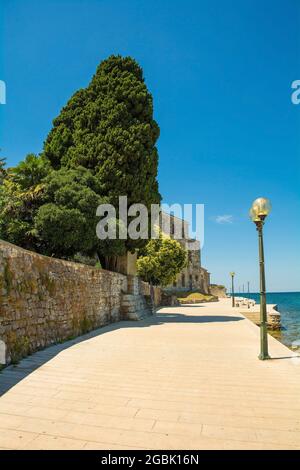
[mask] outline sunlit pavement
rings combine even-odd
[[[108,326],[76,340],[41,351],[24,360],[16,367],[9,367],[0,374],[0,393],[5,392],[0,399],[0,448],[7,449],[269,449],[300,449],[300,361],[294,353],[269,336],[270,353],[274,360],[258,361],[259,345],[259,329],[236,310],[231,309],[229,298],[216,303],[160,309],[156,317],[139,322],[122,322]]]

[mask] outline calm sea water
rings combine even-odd
[[[286,293],[267,293],[267,303],[272,304],[277,304],[281,317],[281,322],[283,329],[280,333],[278,339],[288,346],[290,346],[295,342],[294,346],[300,346],[300,292],[290,292]],[[259,303],[259,294],[255,293],[246,294],[245,292],[240,294],[236,294],[237,296],[250,298],[255,300],[258,305]]]

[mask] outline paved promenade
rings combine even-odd
[[[161,309],[155,318],[139,322],[123,322],[109,326],[73,341],[46,349],[24,360],[16,367],[9,367],[0,374],[0,423],[0,448],[5,449],[285,449],[300,449],[300,362],[289,349],[270,337],[270,352],[274,360],[258,361],[259,328],[230,307],[230,300],[225,299],[217,303]]]

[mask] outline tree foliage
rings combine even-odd
[[[46,139],[41,156],[30,154],[14,168],[4,171],[4,162],[0,161],[0,177],[2,182],[0,192],[0,237],[24,247],[48,254],[63,257],[71,257],[78,252],[88,256],[96,252],[106,265],[111,265],[109,258],[118,256],[143,245],[145,241],[135,240],[98,240],[96,236],[96,207],[102,202],[117,205],[119,196],[127,195],[129,206],[133,203],[143,203],[150,209],[151,204],[160,202],[157,179],[158,153],[155,145],[159,134],[159,128],[153,117],[153,103],[144,81],[142,70],[131,57],[111,56],[100,64],[88,87],[75,93],[53,122],[53,127]]]
[[[32,190],[38,186],[41,182],[44,177],[46,177],[50,170],[50,166],[49,162],[45,158],[38,156],[34,154],[28,154],[24,160],[20,162],[17,166],[10,169],[9,174],[11,180],[19,185],[22,190]]]
[[[57,171],[52,171],[43,181],[44,186],[43,199],[43,203],[38,210],[34,219],[34,226],[37,237],[44,241],[46,254],[62,257],[70,256],[80,251],[84,253],[89,253],[96,249],[97,242],[96,233],[96,219],[95,217],[96,209],[101,202],[101,198],[96,191],[97,185],[95,179],[88,170],[79,167],[76,169],[69,170],[64,168]]]
[[[34,217],[38,209],[42,203],[42,194],[44,187],[42,183],[42,178],[46,175],[49,168],[47,163],[40,157],[30,154],[14,168],[8,169],[2,182],[0,196],[0,237],[12,243],[14,243],[28,249],[39,250],[41,244],[34,235]]]
[[[145,247],[137,261],[137,270],[139,275],[142,279],[155,285],[166,286],[174,281],[178,273],[186,266],[187,258],[187,252],[176,240],[160,236],[159,238],[150,240]]]
[[[138,202],[143,203],[149,208],[152,203],[160,203],[160,195],[158,191],[157,175],[158,157],[157,150],[155,145],[159,135],[159,128],[153,117],[153,106],[152,97],[145,84],[142,71],[136,61],[129,57],[111,56],[100,64],[88,87],[75,93],[54,121],[54,126],[46,140],[44,148],[44,154],[49,160],[54,168],[83,166],[91,170],[99,183],[99,190],[101,195],[108,198],[111,203],[117,205],[119,195],[127,195],[129,204]]]

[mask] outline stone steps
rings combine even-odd
[[[153,315],[153,309],[151,299],[139,294],[130,294],[126,293],[128,294],[123,294],[121,304],[121,311],[123,319],[135,320],[139,320]]]

